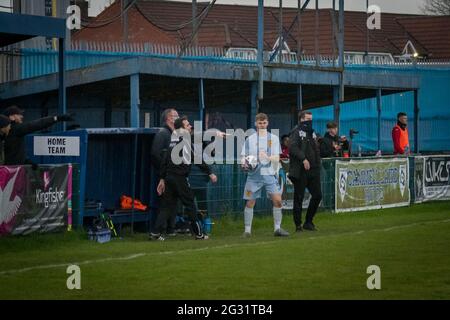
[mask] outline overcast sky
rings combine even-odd
[[[409,13],[420,13],[420,7],[426,0],[369,0],[369,4],[373,5],[377,5],[381,8],[382,12]],[[346,10],[365,10],[366,0],[345,0]],[[258,1],[256,0],[217,0],[216,4],[232,4],[253,5],[257,5]],[[283,0],[283,7],[296,6],[297,4],[297,0]],[[96,7],[101,4],[109,2],[111,0],[89,0],[92,1],[91,7]],[[319,5],[322,7],[331,7],[332,0],[319,0]],[[279,0],[265,0],[264,2],[266,6],[278,6]],[[4,5],[8,6],[11,4],[11,0],[0,0],[0,5]],[[313,9],[315,0],[311,0],[309,7]],[[184,1],[191,2],[191,0],[174,0],[177,1]],[[301,0],[303,4],[306,0]],[[203,0],[197,0],[199,1],[208,2]],[[338,0],[335,2],[338,3]],[[33,0],[26,0],[31,1]]]

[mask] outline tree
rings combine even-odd
[[[450,0],[425,0],[425,4],[421,7],[422,12],[426,14],[437,15],[450,15]]]

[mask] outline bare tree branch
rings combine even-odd
[[[426,0],[426,3],[421,7],[421,11],[426,14],[435,15],[450,15],[450,0]]]

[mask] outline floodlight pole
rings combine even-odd
[[[257,107],[259,111],[259,105],[263,98],[264,66],[264,51],[263,53],[264,47],[263,39],[264,31],[264,0],[258,0],[258,54],[257,59],[259,75],[258,84],[258,103]]]

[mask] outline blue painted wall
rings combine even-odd
[[[421,151],[435,151],[450,150],[450,68],[429,68],[421,67],[415,70],[395,69],[420,75],[421,87],[419,95],[420,120],[419,129],[419,147]],[[360,131],[354,140],[354,144],[361,146],[363,152],[373,152],[377,150],[377,117],[376,98],[341,104],[341,134],[347,135],[351,127]],[[413,140],[414,135],[413,120],[414,96],[412,92],[382,96],[381,148],[383,152],[393,152],[391,136],[391,131],[396,122],[396,114],[401,111],[407,112],[410,124],[409,130],[411,147],[415,144]],[[314,126],[319,133],[324,134],[326,122],[333,118],[333,107],[329,106],[313,110]]]

